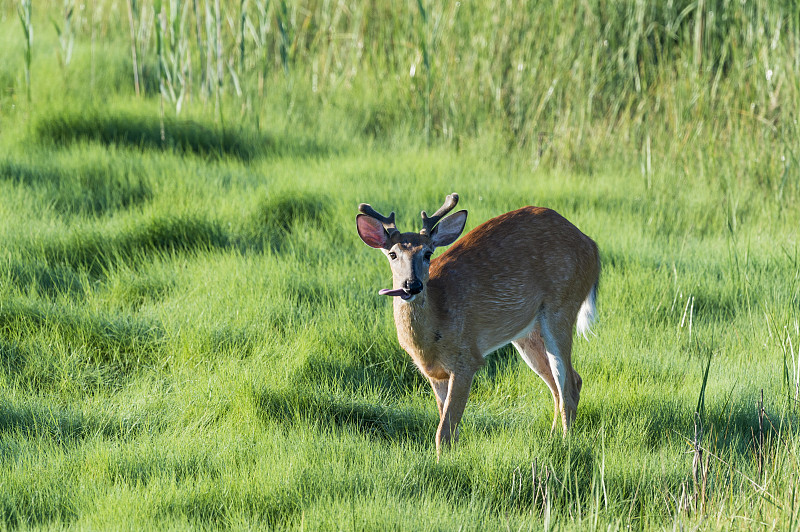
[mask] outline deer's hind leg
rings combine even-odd
[[[562,410],[561,399],[558,386],[553,375],[544,342],[540,333],[538,325],[529,335],[513,341],[512,343],[528,366],[545,382],[551,392],[554,403],[554,416],[551,430],[555,430]]]
[[[576,416],[582,382],[581,378],[572,366],[571,360],[572,342],[572,330],[574,326],[577,310],[573,312],[563,312],[552,315],[545,315],[541,322],[541,336],[544,342],[551,372],[560,395],[560,408],[564,433],[566,434]]]

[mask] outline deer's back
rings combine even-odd
[[[599,264],[596,244],[562,216],[549,208],[525,207],[489,220],[461,238],[431,264],[428,285],[430,303],[439,307],[446,314],[462,308],[454,334],[462,334],[472,329],[492,337],[477,341],[482,344],[503,343],[515,338],[515,334],[532,325],[533,318],[544,308],[576,312],[599,275]]]

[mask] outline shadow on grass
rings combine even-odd
[[[19,161],[5,160],[0,163],[0,178],[25,185],[35,190],[42,190],[43,202],[53,205],[56,211],[66,214],[79,214],[83,213],[97,215],[142,204],[153,198],[152,186],[141,174],[131,170],[120,172],[101,165],[85,165],[78,168],[64,168],[46,162],[27,164]]]
[[[344,362],[336,361],[321,355],[310,355],[292,376],[291,381],[294,386],[314,388],[319,385],[321,379],[333,384],[345,393],[355,395],[367,390],[379,390],[381,395],[394,400],[398,400],[410,394],[422,394],[434,401],[434,395],[428,382],[410,361],[404,352],[400,353],[391,350],[371,357],[373,359],[379,359],[380,363],[371,363],[367,358]]]
[[[177,216],[159,217],[137,225],[124,232],[108,235],[100,233],[74,232],[64,239],[55,239],[40,245],[41,253],[46,262],[52,264],[64,264],[72,268],[84,270],[95,276],[102,276],[105,271],[119,263],[135,263],[149,254],[160,252],[172,253],[228,247],[231,243],[230,234],[223,229],[219,223],[197,216]]]
[[[409,356],[398,347],[380,348],[372,346],[369,354],[357,359],[345,361],[334,360],[324,355],[310,355],[292,376],[291,384],[301,387],[305,386],[312,387],[318,385],[321,379],[334,384],[339,389],[348,394],[358,394],[366,390],[379,390],[381,395],[397,401],[410,394],[419,395],[430,399],[432,405],[435,404],[435,397],[428,381],[413,364]],[[471,390],[472,395],[478,393],[480,388],[491,388],[509,372],[514,371],[520,362],[519,355],[509,346],[487,356],[485,367],[478,371]]]
[[[173,292],[177,285],[174,279],[148,275],[144,273],[139,275],[132,275],[115,278],[111,283],[107,284],[109,292],[109,301],[119,306],[137,310],[147,303],[158,302]]]
[[[23,371],[29,356],[31,356],[27,348],[14,341],[10,341],[0,338],[0,370],[8,374],[17,374]]]
[[[281,229],[285,231],[291,231],[295,223],[323,224],[328,220],[330,199],[323,195],[297,191],[276,194],[267,198],[259,204],[253,216],[253,222],[266,228]]]
[[[301,194],[296,197],[287,195],[261,206],[240,231],[227,224],[198,215],[188,214],[155,217],[113,232],[96,230],[73,231],[64,236],[59,235],[31,240],[25,247],[28,260],[14,262],[10,267],[10,281],[24,288],[33,284],[44,293],[53,295],[64,293],[79,295],[84,290],[79,272],[85,272],[95,278],[103,278],[109,270],[120,264],[135,266],[157,253],[177,254],[218,249],[237,249],[242,252],[260,252],[268,248],[279,253],[285,251],[287,242],[298,224],[314,225],[316,231],[327,211],[320,196]],[[323,301],[326,288],[320,285],[315,287],[299,287],[297,297],[308,299],[310,303]]]
[[[85,356],[89,363],[102,364],[122,373],[127,373],[144,364],[151,363],[157,359],[165,341],[163,332],[158,324],[125,316],[105,317],[90,315],[79,315],[62,308],[44,308],[11,302],[0,307],[0,332],[6,335],[16,335],[37,336],[43,330],[52,339],[68,346],[76,356]],[[25,366],[28,352],[12,342],[4,342],[0,347],[9,370],[19,371]],[[46,381],[47,375],[41,378]]]
[[[242,241],[249,248],[258,250],[269,249],[279,252],[283,251],[298,226],[304,225],[312,227],[314,231],[328,228],[330,216],[330,199],[323,194],[318,194],[301,191],[285,191],[272,194],[261,200],[246,220],[243,228]]]
[[[59,295],[65,295],[79,297],[85,294],[86,289],[80,275],[73,269],[67,266],[58,264],[51,266],[37,260],[26,262],[15,261],[6,266],[9,281],[15,285],[24,288],[35,286],[37,291],[50,297],[55,297]]]
[[[372,403],[362,399],[358,399],[348,395],[311,391],[299,386],[288,390],[275,390],[265,389],[253,391],[253,398],[259,415],[265,420],[270,419],[291,425],[318,424],[323,426],[348,427],[371,437],[384,440],[409,440],[418,442],[429,441],[436,430],[438,420],[433,416],[427,415],[414,409]]]
[[[16,435],[29,439],[41,438],[49,440],[58,445],[73,445],[88,438],[99,436],[113,438],[134,435],[142,429],[144,424],[140,419],[112,418],[102,418],[85,414],[76,410],[47,403],[19,404],[7,399],[0,399],[0,441]],[[6,451],[13,453],[13,448]]]
[[[269,530],[276,528],[285,528],[296,516],[302,512],[303,504],[307,504],[324,494],[311,489],[299,494],[300,489],[290,482],[286,485],[263,490],[198,490],[194,489],[174,490],[169,495],[155,502],[153,510],[158,518],[182,522],[187,521],[200,528],[227,528],[238,519],[246,516],[250,527]]]
[[[613,427],[634,418],[644,418],[642,441],[649,450],[655,451],[669,440],[682,440],[688,443],[694,436],[695,405],[684,404],[646,397],[633,401],[619,402],[613,405],[580,403],[576,424],[577,430],[588,432],[599,432],[602,426]],[[708,406],[702,424],[704,437],[703,445],[723,454],[732,453],[741,457],[753,455],[754,436],[759,433],[757,412],[754,404],[746,404],[741,400],[731,404]],[[778,438],[779,433],[789,430],[796,431],[797,422],[780,421],[778,414],[772,413],[773,424],[764,428],[766,439],[771,440]],[[767,404],[767,416],[771,415]]]
[[[180,153],[214,157],[230,157],[246,161],[262,156],[316,156],[328,154],[333,150],[308,139],[297,139],[281,138],[252,131],[226,129],[220,130],[192,120],[165,117],[162,129],[159,117],[150,115],[139,115],[128,112],[118,112],[93,110],[86,112],[68,112],[40,118],[35,125],[35,135],[39,141],[64,146],[80,141],[97,142],[106,145],[126,146],[146,150],[168,150]]]
[[[393,361],[394,356],[386,355],[382,364],[363,365],[338,363],[323,357],[311,356],[292,376],[290,388],[281,390],[267,389],[254,391],[254,400],[259,414],[265,419],[277,420],[291,425],[313,423],[338,427],[348,427],[374,438],[397,441],[412,441],[427,444],[433,442],[439,421],[435,411],[435,397],[427,381],[409,361]],[[463,421],[476,431],[487,434],[516,427],[515,421],[492,416],[468,413]],[[378,391],[381,397],[396,400],[409,395],[423,395],[430,403],[430,408],[423,411],[394,404],[379,403],[358,397],[365,391]],[[506,367],[507,358],[499,357],[497,361],[489,364],[494,376],[500,366]],[[320,388],[333,389],[333,392],[320,392]]]

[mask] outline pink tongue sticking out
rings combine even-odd
[[[382,289],[379,291],[379,295],[396,296],[407,296],[407,293],[402,289]]]

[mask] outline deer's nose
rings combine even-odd
[[[404,280],[403,287],[406,292],[410,294],[418,294],[423,290],[423,286],[422,282],[417,279],[412,280]]]

